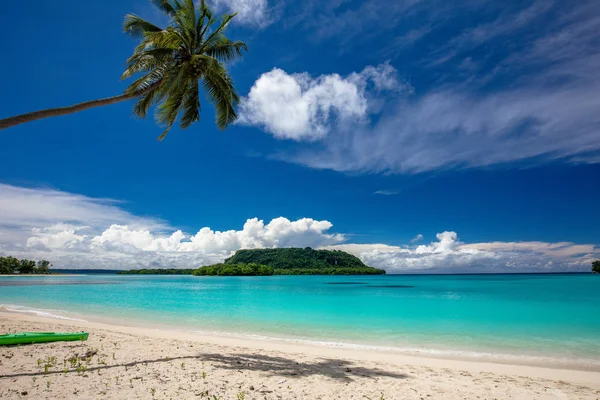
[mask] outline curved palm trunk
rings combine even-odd
[[[153,89],[161,83],[157,82],[143,90],[131,93],[126,93],[119,95],[102,99],[84,102],[70,106],[64,107],[47,109],[19,115],[0,120],[0,130],[24,123],[46,118],[71,114],[91,108],[113,104],[137,97]]]

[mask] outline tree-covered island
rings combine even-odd
[[[308,247],[306,248],[290,248],[268,249],[238,250],[233,256],[218,264],[206,266],[193,270],[185,269],[147,269],[123,271],[118,274],[180,274],[202,276],[258,276],[281,275],[374,275],[385,274],[385,270],[373,268],[366,265],[357,257],[339,250],[316,250]]]
[[[600,274],[600,260],[597,260],[592,262],[592,273],[595,273]]]

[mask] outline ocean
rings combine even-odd
[[[314,343],[329,346],[372,348],[428,356],[489,359],[495,361],[569,365],[582,368],[600,368],[600,277],[589,274],[503,274],[499,275],[420,275],[221,277],[103,275],[28,277],[0,277],[0,306],[11,310],[70,319],[113,321],[120,324],[138,325],[222,335],[242,336]]]

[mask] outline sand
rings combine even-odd
[[[229,399],[237,400],[248,399],[273,400],[282,399],[600,399],[600,372],[415,357],[397,354],[226,337],[216,337],[145,328],[138,328],[83,321],[66,321],[0,311],[0,331],[79,331],[83,329],[91,333],[86,342],[61,342],[0,348],[0,398],[5,399]]]

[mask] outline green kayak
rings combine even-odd
[[[63,333],[59,332],[21,332],[23,333],[8,334],[0,335],[0,345],[7,345],[24,344],[39,343],[61,341],[67,341],[88,340],[88,333],[86,332]]]

